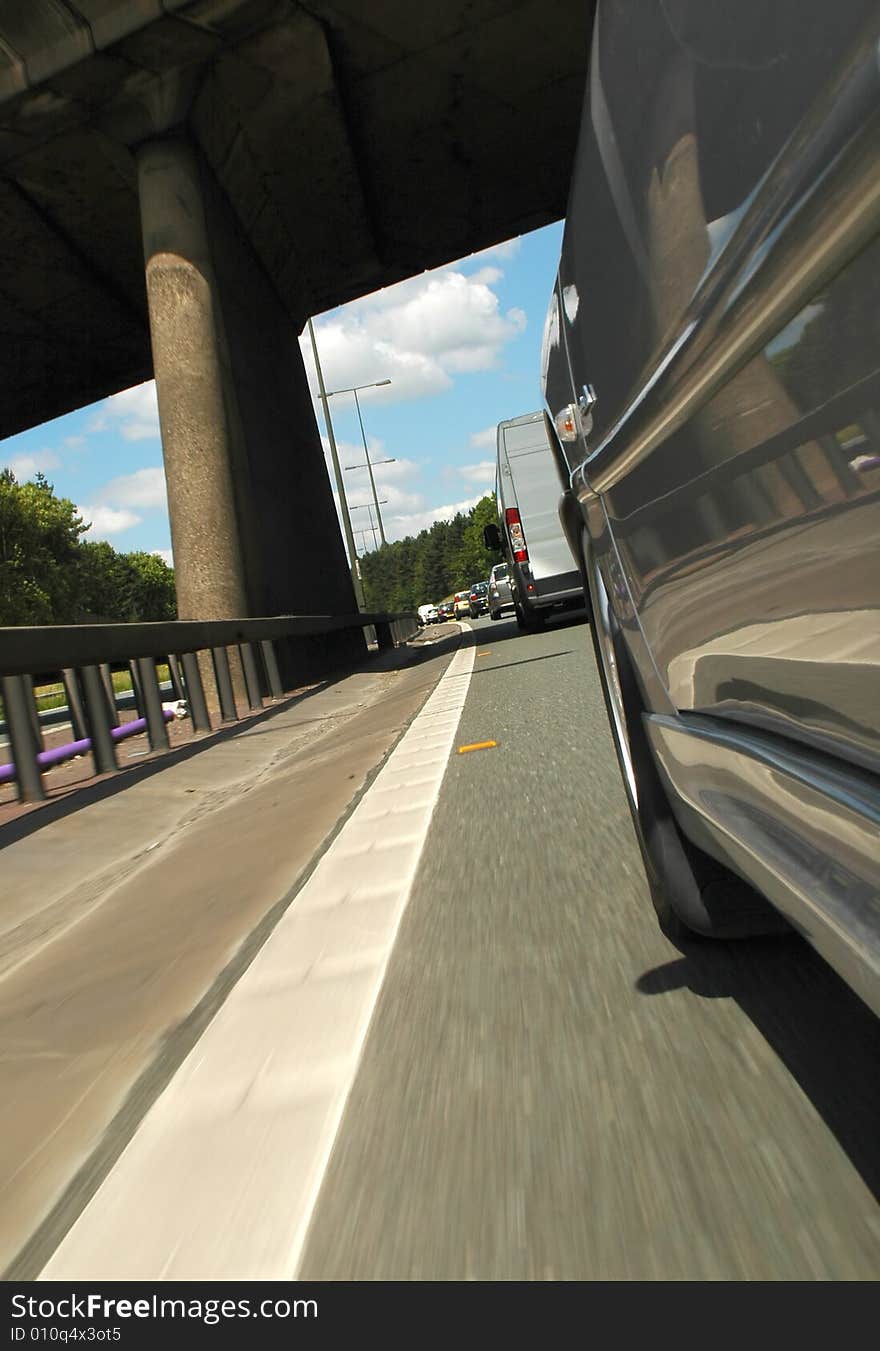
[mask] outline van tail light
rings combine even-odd
[[[505,512],[505,518],[515,561],[519,563],[528,562],[529,557],[522,525],[518,509],[514,508],[507,508]]]

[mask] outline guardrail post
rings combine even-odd
[[[250,642],[246,642],[239,645],[239,651],[244,675],[246,692],[249,708],[254,711],[261,710],[263,706],[260,685],[260,678],[253,646]]]
[[[184,653],[181,657],[185,687],[185,699],[194,732],[211,731],[211,724],[204,693],[198,659],[196,653]]]
[[[221,710],[221,719],[224,723],[237,721],[237,713],[227,654],[225,647],[215,647],[211,649],[217,688]]]
[[[29,674],[23,677],[25,682],[28,698],[28,702],[31,721],[38,748],[41,751],[44,747],[43,730],[38,711],[33,678]]]
[[[11,751],[15,767],[19,799],[25,802],[39,802],[45,800],[46,794],[42,781],[41,771],[36,758],[41,746],[35,735],[31,713],[33,698],[25,676],[5,676],[0,682]]]
[[[106,692],[98,666],[87,666],[82,668],[81,677],[86,706],[95,772],[99,774],[115,771],[119,768],[116,756],[115,747],[110,731]]]
[[[183,682],[181,678],[180,664],[176,655],[169,653],[167,656],[167,663],[169,670],[170,679],[175,699],[179,701],[185,701],[185,695]]]
[[[64,668],[62,672],[62,677],[75,740],[81,740],[88,737],[88,730],[81,689],[77,673],[73,668]]]
[[[273,642],[271,639],[264,639],[259,641],[266,673],[269,691],[272,698],[277,699],[283,697],[284,692]]]
[[[113,684],[111,665],[103,663],[99,668],[107,698],[109,726],[116,727],[120,724],[116,702],[116,693]]]
[[[378,647],[380,651],[394,648],[394,640],[390,621],[385,620],[380,622],[375,625]]]
[[[142,657],[136,659],[144,703],[144,716],[146,720],[149,743],[152,750],[168,750],[170,745],[165,721],[162,709],[162,703],[155,660],[151,657]]]
[[[134,696],[136,708],[139,716],[144,718],[145,712],[142,685],[135,658],[131,659],[128,663],[132,684],[132,689]]]

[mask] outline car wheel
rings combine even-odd
[[[541,613],[528,612],[515,601],[515,615],[518,627],[521,631],[528,632],[535,632],[542,628],[544,623],[544,617]]]
[[[789,931],[785,919],[752,887],[688,840],[680,830],[650,750],[642,719],[646,710],[623,638],[597,566],[591,562],[585,570],[589,584],[592,613],[591,631],[615,749],[655,911],[662,931],[674,942],[702,937],[739,938]]]

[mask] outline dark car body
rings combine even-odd
[[[477,618],[489,612],[488,582],[479,582],[472,585],[469,592],[469,603],[470,617]]]
[[[597,6],[591,64],[556,288],[547,317],[542,355],[544,396],[561,468],[571,481],[560,514],[590,592],[594,644],[624,781],[657,909],[669,931],[730,935],[767,930],[784,915],[875,1009],[880,1008],[880,198],[880,79],[878,6],[861,0],[775,0],[771,24],[764,0],[719,7],[696,0],[610,0]]]

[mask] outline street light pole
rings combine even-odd
[[[357,552],[353,535],[329,407],[329,403],[320,363],[312,321],[310,317],[307,322],[313,353],[333,465],[340,502],[342,524],[347,546],[351,576],[357,604],[361,611],[366,610],[359,570]]]
[[[378,549],[376,538],[376,526],[373,520],[371,505],[368,509],[368,515],[370,524],[370,528],[373,534],[374,550]]]
[[[378,525],[381,542],[383,546],[387,543],[381,516],[373,474],[373,468],[370,458],[358,397],[357,387],[353,390],[363,442],[373,498],[376,509]]]
[[[376,541],[376,525],[373,520],[372,513],[373,503],[359,504],[351,508],[351,511],[362,509],[367,509],[369,514],[370,528],[373,534],[374,550],[377,550],[379,546]],[[382,499],[376,504],[378,512],[378,506],[387,503],[388,499]],[[358,533],[365,537],[367,531],[358,531]]]

